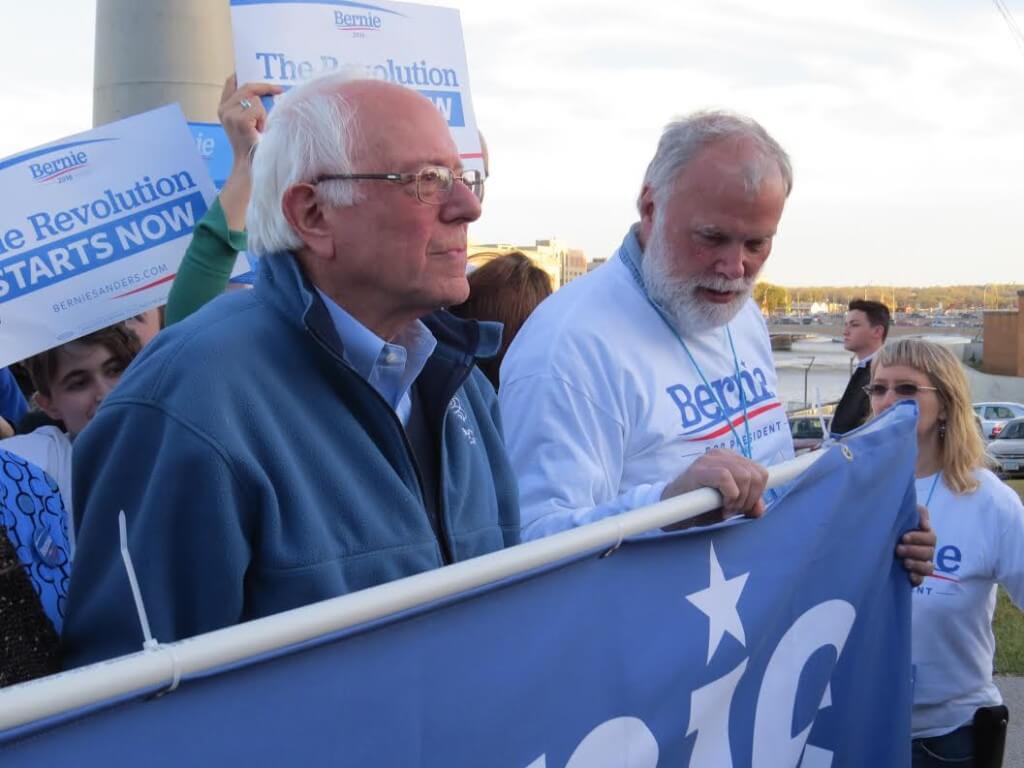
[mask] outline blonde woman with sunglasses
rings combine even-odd
[[[883,347],[872,362],[872,378],[867,390],[874,416],[901,400],[914,399],[918,406],[916,484],[918,502],[928,508],[937,537],[935,571],[913,594],[912,653],[915,675],[912,726],[914,768],[954,765],[964,767],[998,765],[989,754],[1002,752],[999,727],[987,732],[985,724],[997,710],[985,709],[1003,703],[991,677],[995,644],[992,625],[997,583],[1004,586],[1018,605],[1024,604],[1024,507],[1016,494],[985,467],[988,462],[973,416],[969,387],[960,363],[947,348],[923,340],[900,340]]]

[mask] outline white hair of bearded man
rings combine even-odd
[[[773,172],[773,166],[778,165],[788,198],[793,186],[793,172],[790,157],[760,124],[748,117],[727,111],[715,110],[695,112],[670,122],[664,129],[655,154],[646,171],[643,184],[637,199],[637,209],[642,212],[644,190],[649,188],[659,202],[668,195],[674,183],[701,151],[717,141],[729,138],[747,138],[761,149],[761,160],[745,168],[747,189],[753,193],[760,188],[765,175]]]
[[[656,222],[644,251],[641,263],[642,276],[648,295],[671,319],[680,335],[689,336],[714,328],[724,326],[736,316],[751,296],[757,275],[732,280],[713,274],[700,275],[687,278],[679,278],[672,273],[672,255],[669,251],[661,222]],[[737,292],[737,297],[725,304],[716,304],[701,298],[698,292],[701,287],[721,292]]]

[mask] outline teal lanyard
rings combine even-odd
[[[752,441],[749,424],[747,404],[740,377],[740,367],[731,332],[727,323],[726,332],[734,362],[735,380],[740,397],[746,440],[745,444],[732,422],[724,401],[710,385],[703,371],[675,326],[662,308],[653,301],[648,294],[638,267],[624,247],[620,252],[620,257],[650,305],[656,312],[668,329],[678,341],[704,385],[720,409],[721,417],[726,423],[733,435],[742,455],[752,460]]]
[[[941,471],[936,474],[936,476],[932,483],[926,500],[924,506],[929,509],[929,513],[931,510],[930,504],[937,484],[941,476]]]

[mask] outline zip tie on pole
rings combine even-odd
[[[618,538],[614,545],[600,555],[600,560],[608,557],[615,553],[622,545],[624,538],[623,528],[617,517],[615,517],[616,527]]]
[[[156,693],[155,697],[161,697],[175,691],[181,682],[181,664],[174,644],[158,644],[154,640],[155,650],[167,653],[170,657],[172,669],[172,676],[170,684],[168,687]]]
[[[159,644],[152,636],[145,608],[139,587],[135,571],[128,548],[125,513],[122,509],[119,513],[120,550],[128,577],[144,639],[143,650],[151,650],[157,648]]]
[[[156,693],[154,697],[160,697],[175,691],[180,683],[182,674],[180,660],[173,644],[161,644],[152,636],[147,615],[139,587],[137,578],[128,548],[125,512],[121,510],[118,518],[119,524],[120,546],[122,557],[129,580],[137,612],[144,638],[143,650],[162,652],[169,655],[171,666],[171,680],[168,687]]]

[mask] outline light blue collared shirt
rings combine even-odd
[[[316,289],[326,307],[343,346],[345,360],[390,404],[404,425],[408,425],[411,409],[410,389],[437,345],[435,337],[421,321],[417,320],[399,333],[392,342],[386,342],[367,328],[324,293]]]
[[[861,368],[870,365],[872,360],[877,354],[879,350],[877,350],[864,358],[857,361],[856,368]]]

